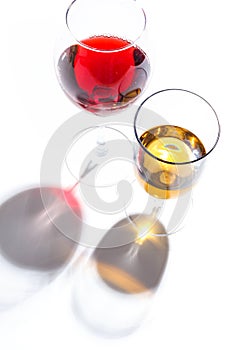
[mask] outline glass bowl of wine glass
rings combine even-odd
[[[61,87],[69,99],[76,105],[98,115],[107,115],[111,112],[124,108],[131,104],[138,98],[145,88],[150,74],[150,63],[147,55],[145,33],[146,35],[146,16],[144,11],[135,0],[74,0],[67,10],[65,23],[55,47],[55,66],[57,77]]]
[[[191,190],[193,186],[197,181],[200,175],[205,161],[216,146],[220,136],[220,126],[217,114],[211,105],[204,98],[197,94],[183,89],[166,89],[155,93],[145,99],[137,110],[134,122],[134,129],[138,147],[136,159],[137,176],[146,191],[151,195],[158,198],[167,199],[178,197]]]

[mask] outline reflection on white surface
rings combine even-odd
[[[23,301],[37,292],[43,287],[49,283],[55,278],[56,274],[54,271],[49,273],[34,271],[27,270],[18,267],[10,263],[0,255],[1,274],[0,279],[1,283],[0,294],[0,311],[6,310],[14,306]]]
[[[124,234],[126,229],[135,237],[134,242],[120,247],[112,248],[97,248],[93,251],[91,249],[84,251],[83,255],[78,258],[72,269],[72,277],[74,281],[72,306],[76,318],[83,321],[89,328],[101,335],[109,337],[120,337],[131,333],[142,324],[145,319],[152,300],[163,276],[167,262],[169,245],[167,236],[156,236],[156,233],[165,233],[164,227],[157,221],[152,223],[149,217],[145,215],[141,217],[144,233],[147,224],[148,229],[144,236],[139,239],[140,233],[136,232],[135,225],[129,226],[127,219],[121,220],[118,224],[119,229],[117,234]],[[108,241],[115,232],[110,229],[104,239]],[[100,242],[101,247],[104,242]]]
[[[11,198],[1,205],[0,210],[0,264],[1,268],[0,283],[0,310],[4,310],[24,300],[38,291],[52,281],[65,267],[70,260],[76,250],[77,245],[60,233],[50,220],[45,210],[41,197],[40,188],[35,188],[20,193]],[[54,189],[44,188],[50,198],[51,204],[55,209],[56,215],[60,216],[64,219],[68,217],[69,213],[61,195],[62,190]]]

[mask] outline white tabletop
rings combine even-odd
[[[232,192],[232,126],[233,110],[232,103],[233,59],[232,38],[233,26],[230,1],[195,1],[173,0],[161,1],[140,0],[148,15],[148,25],[153,41],[153,74],[150,84],[141,99],[155,91],[167,88],[182,88],[196,92],[208,100],[214,107],[219,117],[222,128],[221,138],[216,149],[211,155],[201,179],[193,192],[192,206],[182,229],[170,238],[170,251],[168,263],[161,285],[150,301],[148,314],[141,318],[142,324],[128,336],[123,336],[120,331],[112,338],[101,332],[101,326],[106,329],[106,319],[99,323],[102,315],[95,314],[101,310],[94,307],[92,320],[99,324],[95,332],[88,322],[84,322],[80,311],[75,312],[72,300],[73,293],[83,299],[91,313],[91,305],[105,302],[111,308],[105,311],[115,330],[122,327],[122,321],[131,322],[133,317],[132,305],[111,295],[104,297],[99,290],[95,290],[92,283],[87,278],[86,283],[91,289],[79,294],[78,276],[74,273],[75,268],[67,267],[60,275],[24,301],[11,308],[0,311],[0,347],[5,350],[73,349],[141,349],[145,347],[163,350],[232,349],[233,345],[232,337],[233,293],[232,271],[233,261],[232,248],[233,240],[231,224],[232,210],[231,200]],[[1,100],[0,105],[1,124],[0,133],[1,167],[1,180],[0,203],[25,189],[39,185],[41,160],[48,141],[60,125],[76,114],[78,110],[61,91],[54,72],[53,59],[54,46],[60,22],[64,21],[64,14],[69,2],[65,0],[59,2],[54,0],[46,1],[13,0],[1,2],[0,9],[1,44],[0,69]],[[4,288],[8,277],[4,267],[0,262],[0,290]],[[115,303],[126,309],[119,315]],[[85,249],[80,247],[79,255]],[[9,288],[9,299],[12,292]]]

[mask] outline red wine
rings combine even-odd
[[[65,92],[72,101],[88,110],[95,112],[103,110],[109,110],[121,108],[134,101],[144,88],[150,71],[150,66],[149,61],[145,53],[138,47],[134,46],[130,46],[128,41],[116,37],[100,36],[95,36],[82,41],[82,45],[74,45],[65,50],[60,57],[58,64],[59,79],[61,85]]]

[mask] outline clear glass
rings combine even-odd
[[[145,88],[150,72],[150,65],[145,44],[146,17],[142,8],[134,0],[74,0],[66,12],[66,26],[63,30],[56,45],[55,60],[55,66],[58,80],[64,92],[74,104],[98,115],[105,115],[115,110],[125,108],[136,100]]]
[[[215,147],[218,141],[220,134],[220,124],[216,113],[212,106],[203,98],[197,94],[186,90],[178,89],[168,89],[154,93],[142,102],[136,113],[134,124],[134,129],[138,147],[136,159],[137,172],[137,176],[146,191],[152,196],[165,199],[174,198],[190,190],[199,177],[205,160]]]

